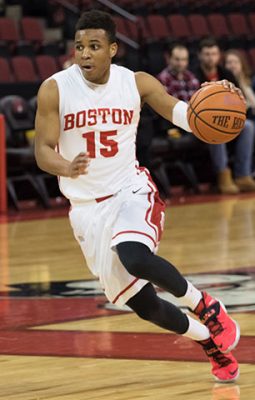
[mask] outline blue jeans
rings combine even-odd
[[[255,127],[254,122],[250,120],[246,120],[244,128],[239,136],[235,140],[234,168],[234,176],[236,177],[251,176],[252,161],[254,146]],[[209,149],[213,165],[217,173],[224,170],[228,167],[228,159],[227,148],[226,144],[221,144],[217,145],[209,145]]]

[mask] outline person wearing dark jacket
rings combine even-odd
[[[251,176],[252,168],[252,160],[254,144],[254,130],[249,120],[247,120],[243,130],[239,136],[235,140],[235,152],[233,170],[234,180],[231,171],[228,165],[228,156],[226,144],[210,145],[209,146],[212,162],[217,174],[217,183],[219,191],[223,194],[236,194],[240,192],[248,192],[255,191],[255,182]],[[237,86],[239,86],[232,72],[219,65],[221,56],[220,48],[214,38],[208,38],[201,40],[199,48],[199,60],[200,64],[196,70],[195,75],[200,82],[221,80],[225,79],[232,82]]]

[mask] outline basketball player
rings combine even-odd
[[[227,314],[222,304],[205,292],[201,292],[185,279],[171,263],[155,254],[160,240],[164,221],[164,204],[159,197],[158,191],[147,170],[139,167],[135,157],[135,141],[141,106],[146,103],[162,116],[185,130],[190,131],[186,116],[187,104],[167,94],[162,85],[153,77],[143,72],[134,73],[126,68],[110,64],[117,51],[114,23],[109,14],[93,10],[83,14],[77,23],[75,38],[75,65],[54,75],[43,83],[38,93],[38,109],[36,117],[36,136],[35,151],[37,163],[41,169],[58,176],[60,189],[71,202],[70,220],[75,236],[86,258],[88,266],[94,275],[98,276],[106,295],[111,302],[120,305],[127,304],[138,316],[159,326],[197,341],[203,347],[211,362],[213,375],[217,380],[225,382],[234,381],[239,375],[238,363],[230,352],[237,344],[240,334],[237,324]],[[194,319],[172,304],[159,298],[152,283],[175,296],[201,320]],[[227,80],[223,84],[231,90],[238,90]]]

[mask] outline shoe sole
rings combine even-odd
[[[222,383],[229,384],[227,383],[232,383],[238,380],[240,375],[240,371],[238,369],[238,372],[236,376],[234,378],[226,380],[222,380],[215,376],[214,377],[215,381]]]
[[[225,350],[223,351],[220,347],[219,349],[223,354],[227,354],[231,352],[237,345],[240,339],[240,327],[238,323],[234,320],[231,317],[232,322],[235,324],[236,330],[236,337],[234,342]],[[227,314],[229,314],[228,313],[224,305],[220,300],[216,299],[220,304],[221,306]]]

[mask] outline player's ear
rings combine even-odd
[[[110,57],[112,58],[116,55],[118,48],[118,46],[116,42],[112,43],[111,42],[110,49]]]

